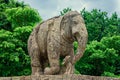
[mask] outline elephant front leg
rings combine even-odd
[[[44,71],[44,74],[49,75],[51,75],[59,73],[60,67],[59,63],[59,59],[58,56],[54,57],[53,58],[51,54],[55,53],[54,52],[52,53],[49,55],[48,55],[50,67],[46,67]]]
[[[51,62],[48,63],[50,63],[50,67],[46,67],[44,71],[44,74],[49,75],[53,75],[59,73],[60,68],[59,64],[59,60],[54,59],[50,59]]]
[[[55,44],[49,43],[47,49],[48,54],[48,58],[50,66],[51,67],[46,67],[44,71],[44,74],[49,75],[51,75],[59,73],[60,68],[59,61],[59,51],[60,53],[59,48],[55,47]]]

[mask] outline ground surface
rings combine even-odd
[[[74,75],[47,75],[33,76],[27,76],[13,77],[0,77],[0,80],[120,80],[120,79],[116,78],[107,77],[103,77],[99,76],[100,77],[96,76],[92,76],[82,75],[78,75],[72,74]]]

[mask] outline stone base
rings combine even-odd
[[[81,75],[72,74],[70,75],[47,75],[33,76],[27,76],[13,77],[0,77],[0,80],[120,80],[120,79],[116,78],[107,77],[95,76]]]

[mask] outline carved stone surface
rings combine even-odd
[[[84,52],[86,46],[88,35],[84,22],[84,21],[81,15],[76,11],[72,11],[62,16],[58,16],[50,19],[36,26],[32,33],[31,34],[28,40],[28,51],[31,58],[32,75],[46,75],[63,74],[72,74],[74,69],[74,63],[79,60],[82,56]],[[76,56],[75,54],[74,56],[73,43],[74,41],[78,41],[78,48]],[[65,63],[61,67],[59,62],[60,58],[62,58],[64,59],[63,63]]]
[[[95,76],[81,75],[70,74],[68,75],[46,75],[32,76],[27,76],[13,77],[0,77],[0,80],[120,80],[120,78],[104,77],[100,76]]]

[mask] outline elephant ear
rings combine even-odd
[[[78,15],[81,15],[76,11],[71,11],[67,13],[62,17],[62,19],[60,24],[60,28],[62,35],[65,35],[67,37],[72,37],[72,24],[73,24],[72,20],[73,22],[72,18]]]
[[[63,29],[65,29],[63,28],[67,26],[63,25],[64,24],[71,24],[72,17],[76,16],[77,15],[81,15],[76,11],[71,11],[67,13],[62,17],[61,24],[60,28]]]

